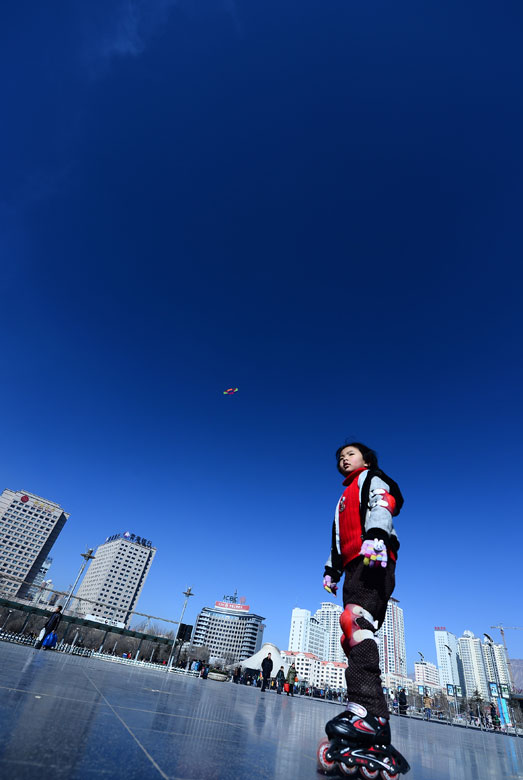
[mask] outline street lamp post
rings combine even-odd
[[[182,623],[185,611],[188,601],[191,596],[196,595],[192,591],[192,586],[188,586],[186,591],[182,593],[185,597],[178,628],[178,633]],[[169,671],[172,665],[172,662],[175,650],[177,636],[175,635],[171,652],[168,660],[167,667],[167,671]]]
[[[83,563],[67,597],[66,601],[63,607],[63,612],[64,614],[72,598],[77,584],[86,566],[89,561],[96,557],[92,554],[94,549],[88,549],[86,553],[82,553],[81,555],[84,559]]]
[[[495,681],[498,693],[497,703],[501,720],[504,721],[505,720],[503,711],[501,703],[501,686],[493,647],[494,641],[491,636],[484,632],[484,637],[486,638],[488,646],[489,646],[491,662],[493,668]],[[496,701],[496,697],[491,697],[495,699]]]
[[[452,650],[447,644],[444,645],[448,652],[449,658],[449,668],[451,679],[454,679],[452,675]],[[453,703],[455,703],[455,713],[457,716],[457,700]],[[452,687],[452,688],[455,692],[455,686],[453,682]],[[451,726],[452,724],[452,717],[451,719]]]
[[[425,665],[425,660],[424,655],[421,651],[417,651],[420,656],[422,665]],[[424,689],[425,691],[425,685],[426,679],[425,670],[423,670],[423,680],[422,680]],[[421,695],[421,703],[422,707],[419,709],[423,709],[423,695]]]
[[[10,618],[13,611],[12,609],[9,609],[5,620],[0,630],[4,630],[5,626],[6,626],[9,619]]]

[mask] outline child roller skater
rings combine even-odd
[[[376,453],[364,444],[356,442],[340,447],[336,454],[338,470],[344,477],[345,490],[337,504],[332,532],[331,554],[326,564],[323,583],[326,590],[336,596],[339,579],[345,574],[343,593],[344,610],[340,618],[342,632],[341,643],[347,658],[346,678],[348,699],[347,709],[327,723],[325,729],[328,739],[322,741],[318,749],[319,769],[328,774],[339,771],[344,775],[359,775],[370,780],[381,774],[382,780],[391,780],[409,771],[409,764],[391,744],[389,713],[381,682],[378,649],[374,636],[384,621],[388,602],[395,585],[395,570],[399,543],[393,523],[403,504],[403,497],[397,484],[379,469]]]

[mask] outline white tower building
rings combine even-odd
[[[0,497],[0,591],[8,598],[16,597],[28,599],[31,588],[49,555],[51,549],[70,515],[56,503],[28,492],[5,489]],[[11,580],[1,576],[3,574],[11,575]]]
[[[391,598],[388,604],[385,620],[382,626],[376,634],[376,639],[379,648],[380,662],[380,667],[383,675],[392,674],[406,677],[407,673],[407,668],[403,610],[399,605],[398,599]]]
[[[329,649],[329,634],[327,630],[316,618],[312,616],[310,611],[305,609],[293,608],[289,638],[289,650],[299,652],[311,653],[323,660],[327,660]]]
[[[489,695],[484,657],[480,639],[474,636],[472,631],[466,630],[458,641],[462,665],[465,690],[465,695],[471,699],[477,689],[483,698],[488,699]]]
[[[122,623],[127,626],[142,590],[156,552],[150,541],[127,532],[106,538],[106,542],[98,547],[82,581],[75,597],[76,611],[81,614],[94,616],[108,623]]]
[[[28,590],[27,597],[33,600],[37,599],[41,600],[42,593],[41,586],[44,587],[44,583],[46,579],[46,576],[52,564],[53,559],[51,557],[47,557],[43,563],[33,581],[33,586]]]
[[[446,689],[446,684],[461,685],[460,680],[458,664],[459,652],[458,642],[454,634],[446,630],[446,627],[435,627],[434,632],[437,657],[437,662],[439,670],[441,686]]]
[[[510,680],[506,654],[504,646],[501,644],[491,643],[484,641],[482,648],[485,670],[488,682],[504,684],[510,687]]]
[[[340,641],[342,632],[339,622],[343,609],[340,605],[329,602],[322,602],[320,607],[315,613],[314,618],[326,629],[328,636],[328,644],[327,653],[324,660],[339,663],[345,663],[347,659],[341,647]]]

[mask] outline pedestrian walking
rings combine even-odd
[[[424,712],[427,719],[428,720],[430,720],[431,716],[432,701],[431,697],[427,694],[428,695],[425,695],[423,700],[424,708]]]
[[[263,659],[261,666],[262,672],[262,685],[261,692],[264,692],[269,682],[273,666],[273,662],[271,658],[271,653],[267,653],[269,654]]]
[[[62,618],[62,606],[57,606],[55,610],[46,622],[40,634],[39,639],[35,646],[37,650],[40,649],[47,638],[51,633],[55,632]],[[43,650],[47,649],[44,645]]]
[[[296,669],[293,661],[287,674],[286,683],[287,688],[286,690],[287,696],[291,695],[293,698],[294,694],[294,685],[297,678],[296,675]]]
[[[281,694],[285,681],[285,677],[284,668],[282,665],[276,676],[276,678],[277,694]]]
[[[399,692],[398,698],[399,706],[399,711],[400,715],[407,715],[407,700],[406,693],[403,687]]]

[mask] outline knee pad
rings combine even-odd
[[[377,628],[377,621],[375,621],[371,613],[366,610],[359,605],[353,604],[347,604],[340,618],[340,624],[342,631],[342,635],[340,641],[345,654],[348,656],[351,649],[356,645],[369,638],[374,639],[374,632]],[[372,629],[362,627],[358,622],[359,619],[363,619],[363,621],[372,626]]]

